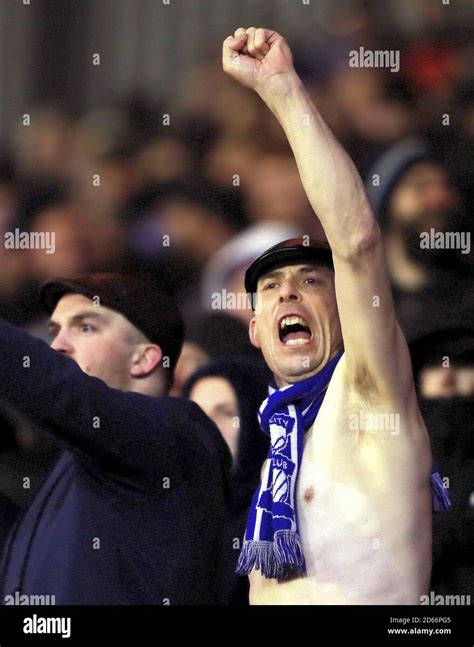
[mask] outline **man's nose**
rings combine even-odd
[[[52,349],[68,355],[72,355],[73,349],[71,342],[68,337],[67,333],[63,332],[59,332],[55,337],[52,342],[50,346]]]
[[[298,291],[293,281],[287,279],[281,280],[279,299],[281,303],[288,301],[296,301],[300,300],[300,296]]]

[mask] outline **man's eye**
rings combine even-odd
[[[314,277],[309,277],[305,279],[304,283],[315,284],[321,283],[320,282],[320,281]]]
[[[95,329],[91,324],[83,323],[84,324],[80,324],[80,328],[81,332],[85,332],[85,333],[94,331]]]
[[[276,282],[271,282],[273,283],[268,283],[264,288],[265,290],[272,289],[277,285]]]

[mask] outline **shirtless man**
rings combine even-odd
[[[317,418],[305,435],[295,494],[296,515],[306,570],[289,577],[266,577],[254,566],[250,568],[251,604],[417,604],[429,588],[431,567],[431,512],[430,475],[432,461],[429,438],[418,409],[407,344],[396,321],[382,247],[380,231],[368,203],[363,184],[353,164],[309,98],[292,65],[292,54],[283,37],[270,29],[239,28],[223,44],[223,69],[244,85],[256,91],[282,125],[296,159],[305,191],[324,229],[331,248],[334,272],[328,263],[310,263],[295,258],[247,274],[248,286],[255,287],[256,311],[250,325],[251,343],[260,348],[279,388],[296,384],[317,375],[344,350],[335,368]],[[302,317],[291,334],[281,337],[282,317]],[[389,419],[397,422],[389,428],[369,422]],[[288,242],[287,246],[304,245],[304,240]]]

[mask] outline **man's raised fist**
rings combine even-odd
[[[236,30],[233,36],[228,36],[223,43],[223,69],[242,84],[259,92],[266,90],[271,86],[279,88],[283,87],[280,82],[294,74],[291,51],[284,38],[278,33],[269,29],[250,27],[246,29],[241,27]]]

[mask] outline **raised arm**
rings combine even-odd
[[[323,227],[333,253],[336,281],[336,293],[343,337],[348,375],[351,383],[361,395],[374,400],[405,401],[407,395],[413,395],[413,383],[409,355],[405,340],[396,322],[387,271],[384,258],[380,231],[368,202],[362,181],[352,161],[339,143],[310,99],[293,67],[291,51],[281,35],[269,29],[241,28],[223,42],[223,69],[244,85],[255,90],[277,118],[286,134],[297,163],[301,179],[309,200]]]
[[[187,464],[192,452],[198,455],[205,451],[199,440],[200,430],[206,427],[207,419],[195,404],[173,398],[157,398],[110,388],[102,380],[90,376],[83,372],[74,360],[48,347],[46,343],[7,323],[0,320],[0,401],[8,404],[31,421],[48,430],[71,449],[80,452],[84,457],[101,464],[106,472],[133,478],[145,473],[157,480],[157,487],[161,487],[162,478],[188,478],[192,466]]]

